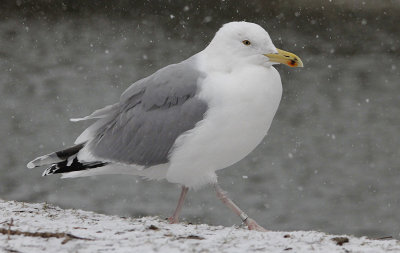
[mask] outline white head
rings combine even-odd
[[[205,52],[211,52],[209,54],[221,59],[223,58],[225,63],[232,63],[233,65],[246,63],[251,64],[261,65],[266,67],[270,67],[274,64],[282,63],[294,67],[302,67],[303,65],[299,57],[293,54],[276,48],[273,43],[268,33],[260,26],[254,23],[242,22],[229,22],[221,27],[209,45],[205,50]]]

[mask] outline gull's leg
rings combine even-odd
[[[181,210],[187,193],[189,188],[184,186],[182,186],[182,189],[180,197],[176,209],[171,217],[168,218],[168,220],[170,224],[174,224],[179,223],[179,215]]]
[[[255,230],[263,232],[264,232],[268,231],[256,223],[253,219],[249,218],[248,215],[241,210],[226,194],[227,193],[223,191],[218,184],[215,184],[215,188],[218,198],[228,207],[241,218],[243,222],[247,225],[249,230]]]

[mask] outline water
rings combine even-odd
[[[319,230],[332,233],[345,233],[375,237],[388,236],[399,237],[400,203],[400,116],[399,55],[400,35],[396,27],[396,15],[383,14],[389,10],[377,10],[341,9],[337,18],[332,12],[313,12],[309,15],[287,7],[282,13],[263,14],[256,10],[252,19],[268,29],[277,47],[296,53],[302,58],[306,68],[295,69],[279,66],[284,88],[283,100],[267,137],[254,152],[241,162],[219,173],[219,181],[237,203],[262,225],[272,230]],[[28,17],[18,12],[0,20],[0,137],[2,144],[0,151],[0,198],[34,202],[49,202],[68,208],[76,208],[126,216],[155,215],[166,217],[172,213],[179,195],[180,188],[165,182],[147,182],[135,177],[119,176],[107,176],[61,180],[56,176],[41,178],[41,170],[26,170],[25,164],[35,157],[70,145],[88,123],[70,123],[68,118],[84,116],[99,108],[117,101],[122,91],[135,81],[152,73],[165,65],[183,60],[205,47],[220,24],[244,16],[242,12],[232,17],[229,8],[223,10],[220,17],[214,10],[209,14],[193,16],[196,10],[190,6],[188,10],[172,12],[167,15],[111,16],[97,14]],[[182,214],[187,221],[226,225],[239,224],[238,218],[221,204],[209,186],[197,192],[190,192]]]

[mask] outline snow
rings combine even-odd
[[[65,210],[45,203],[34,204],[21,202],[0,200],[0,252],[159,252],[316,252],[372,252],[376,253],[389,251],[400,252],[400,242],[393,239],[369,239],[364,237],[360,238],[344,235],[336,236],[314,231],[304,231],[284,232],[280,231],[258,232],[236,227],[211,226],[203,224],[192,225],[183,223],[171,225],[164,220],[157,217],[130,218],[104,215],[86,211],[69,209]]]

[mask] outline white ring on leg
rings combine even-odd
[[[240,219],[241,218],[243,223],[250,217],[245,213],[243,211],[240,215]]]

